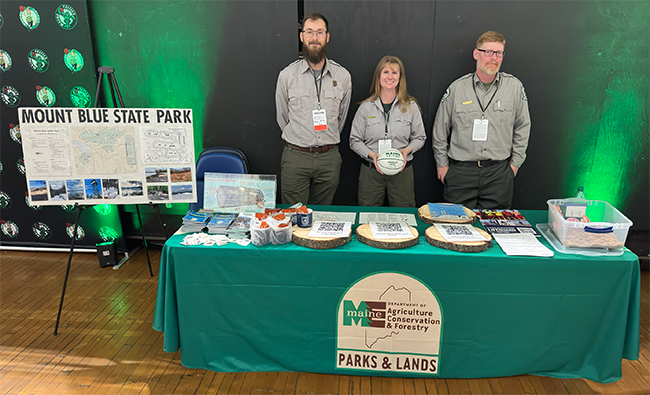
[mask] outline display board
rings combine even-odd
[[[193,138],[192,109],[147,109],[125,108],[114,109],[98,108],[19,108],[19,119],[23,142],[27,186],[31,203],[42,205],[64,205],[123,204],[183,202],[196,202],[196,183]]]

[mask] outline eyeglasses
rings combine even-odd
[[[492,55],[497,54],[495,55],[499,58],[501,58],[505,56],[505,52],[503,51],[495,51],[491,50],[477,49],[477,50],[482,52],[488,57],[492,57]]]
[[[314,31],[310,29],[308,30],[303,30],[304,35],[308,38],[310,38],[314,36],[315,35],[319,38],[323,38],[327,32],[328,31],[322,30],[320,30]]]

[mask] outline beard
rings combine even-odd
[[[326,51],[327,43],[323,43],[320,47],[314,47],[310,46],[308,41],[307,43],[303,42],[303,56],[309,63],[313,64],[317,64],[324,60],[326,56]]]
[[[490,63],[491,64],[487,64],[480,66],[479,65],[479,70],[483,72],[484,74],[489,75],[491,76],[496,74],[499,70],[500,69],[499,65],[494,64]]]

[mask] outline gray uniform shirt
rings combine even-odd
[[[350,73],[344,68],[330,59],[326,59],[324,68],[318,84],[322,83],[320,96],[321,108],[326,109],[327,121],[327,129],[323,131],[314,131],[312,111],[318,109],[317,87],[315,83],[314,74],[306,60],[302,59],[292,63],[280,72],[277,82],[275,99],[277,120],[279,126],[282,131],[282,139],[288,143],[303,147],[314,147],[340,143],[340,134],[344,126],[350,103],[352,86]]]
[[[424,146],[426,135],[421,113],[416,102],[412,101],[410,111],[403,113],[399,107],[397,100],[394,101],[387,117],[385,116],[380,97],[374,101],[362,102],[353,120],[350,136],[350,148],[364,159],[371,161],[368,155],[371,151],[378,153],[379,140],[390,139],[392,148],[400,150],[410,145],[413,151],[406,156],[408,161],[413,160],[413,154]],[[388,134],[386,134],[386,121],[388,121]]]
[[[474,72],[466,75],[453,82],[448,88],[439,105],[433,127],[433,150],[437,168],[447,166],[450,158],[460,161],[499,160],[510,158],[510,164],[520,168],[525,159],[530,131],[530,118],[527,99],[523,85],[517,78],[510,74],[498,72],[493,83],[487,91]],[[484,118],[489,120],[487,141],[472,141],[472,133],[475,119],[481,119],[483,112],[479,105],[479,101],[485,109]],[[489,102],[494,93],[494,98]]]

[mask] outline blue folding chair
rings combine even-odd
[[[249,174],[249,167],[247,159],[244,153],[236,148],[224,147],[214,147],[206,149],[200,154],[196,164],[197,194],[197,203],[190,203],[190,209],[195,211],[203,208],[204,188],[204,173],[208,172],[217,173],[224,173]]]

